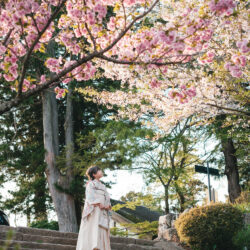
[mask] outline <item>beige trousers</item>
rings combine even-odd
[[[99,207],[97,207],[99,206],[95,207],[93,212],[88,216],[86,221],[85,222],[81,221],[81,222],[77,243],[76,250],[111,250],[110,241],[110,229],[107,230],[103,228],[98,226],[99,217],[101,211]]]

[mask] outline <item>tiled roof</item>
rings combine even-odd
[[[143,206],[136,206],[136,208],[135,210],[124,207],[116,211],[118,213],[128,219],[136,223],[139,222],[146,221],[146,220],[150,222],[154,221],[158,221],[160,216],[164,214],[165,213],[160,213],[157,211],[153,211]],[[120,201],[112,199],[111,200],[111,205],[113,206],[117,204],[125,204],[125,202]]]

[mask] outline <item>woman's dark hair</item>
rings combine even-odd
[[[97,166],[92,166],[88,168],[86,172],[86,176],[87,176],[89,180],[93,180],[96,178],[92,175],[95,174],[99,171],[97,170],[101,170],[101,168]]]

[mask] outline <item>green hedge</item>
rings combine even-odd
[[[43,220],[39,221],[33,222],[28,226],[35,228],[48,229],[53,230],[57,230],[58,232],[59,228],[58,223],[57,221],[52,221],[48,222],[47,220]]]
[[[230,204],[218,203],[213,203],[209,205],[193,208],[187,212],[180,215],[175,224],[180,241],[186,244],[193,249],[202,250],[235,250],[235,247],[233,246],[232,239],[243,227],[243,213],[238,209],[234,207]]]

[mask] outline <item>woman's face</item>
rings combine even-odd
[[[103,173],[102,170],[98,170],[96,174],[93,174],[94,178],[97,179],[101,179],[99,178],[103,177]]]

